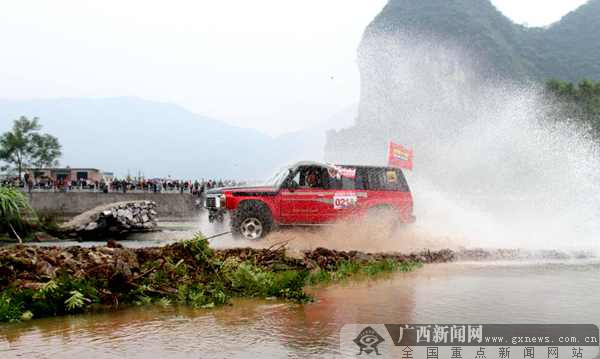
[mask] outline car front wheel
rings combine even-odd
[[[253,240],[261,238],[263,235],[264,228],[262,222],[257,218],[252,217],[248,217],[241,223],[239,229],[240,233],[244,238]]]
[[[264,205],[250,202],[246,204],[241,204],[239,208],[234,212],[232,220],[232,231],[235,236],[250,240],[258,240],[263,238],[270,232],[272,223],[270,212]]]

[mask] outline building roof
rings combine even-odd
[[[70,171],[77,170],[96,171],[100,172],[100,170],[95,168],[85,168],[65,167],[55,167],[43,168],[39,168],[31,167],[33,168],[28,168],[28,170],[39,171]]]

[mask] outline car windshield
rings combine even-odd
[[[265,186],[275,187],[279,187],[287,177],[290,169],[287,167],[285,167],[276,172],[276,173],[267,180],[264,183]]]

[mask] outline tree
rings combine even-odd
[[[0,159],[15,166],[20,179],[24,168],[31,166],[42,167],[55,165],[59,162],[57,160],[61,155],[61,146],[57,138],[48,134],[43,134],[39,133],[42,127],[39,122],[37,117],[30,120],[23,116],[19,119],[14,121],[12,130],[3,134],[0,138]]]
[[[596,83],[585,79],[576,85],[558,80],[553,79],[546,82],[546,92],[550,94],[561,106],[561,117],[569,118],[581,121],[590,127],[595,138],[600,141],[600,81]]]

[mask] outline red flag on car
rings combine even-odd
[[[388,165],[391,167],[398,167],[407,169],[412,170],[413,166],[413,151],[399,144],[390,141],[389,145],[388,158]]]

